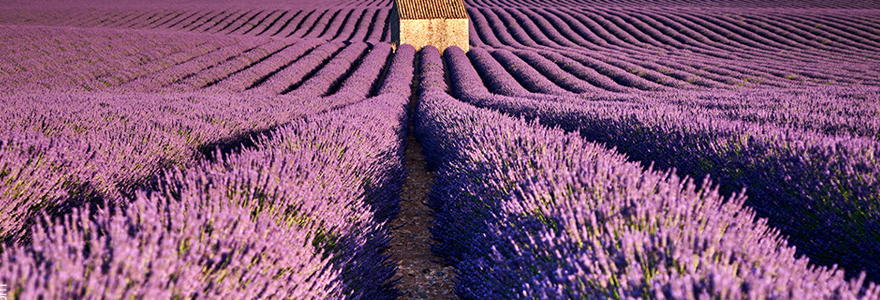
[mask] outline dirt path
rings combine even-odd
[[[433,180],[433,174],[427,170],[421,147],[411,129],[406,139],[405,165],[408,175],[403,187],[400,212],[399,217],[391,222],[392,236],[390,249],[398,263],[398,275],[401,279],[397,286],[401,292],[400,300],[417,299],[449,299],[454,297],[453,284],[454,273],[452,267],[438,263],[441,259],[431,253],[429,244],[431,237],[428,228],[431,222],[431,209],[423,204],[427,199]]]

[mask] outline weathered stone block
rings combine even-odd
[[[396,0],[390,19],[390,24],[392,44],[396,47],[401,44],[409,44],[418,49],[427,45],[433,45],[441,51],[450,46],[457,46],[465,51],[469,50],[469,33],[467,13],[464,6],[463,0]]]

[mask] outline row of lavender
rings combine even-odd
[[[869,138],[880,138],[880,120],[876,113],[880,107],[877,101],[870,101],[880,96],[876,87],[855,85],[845,88],[834,86],[801,87],[782,89],[747,89],[736,91],[672,89],[657,93],[641,93],[616,85],[612,81],[598,76],[590,69],[569,60],[559,59],[568,70],[564,70],[547,59],[565,58],[563,54],[546,52],[494,50],[490,52],[480,48],[474,48],[464,57],[458,57],[461,61],[456,63],[470,64],[478,73],[473,79],[481,78],[486,87],[478,85],[468,87],[482,93],[492,93],[505,96],[555,102],[588,103],[598,100],[637,103],[650,106],[656,101],[689,108],[692,113],[734,120],[743,120],[762,124],[767,123],[778,126],[814,130],[827,134],[853,135]],[[569,74],[582,74],[588,81],[573,77]],[[592,86],[601,86],[616,93],[610,93]],[[632,79],[619,74],[615,79],[626,80]]]
[[[282,38],[311,38],[327,40],[331,39],[370,42],[388,41],[390,32],[387,25],[390,10],[364,7],[327,9],[323,6],[312,5],[315,9],[287,10],[269,9],[263,10],[232,8],[223,10],[211,9],[177,10],[165,9],[160,10],[126,9],[66,8],[55,10],[16,10],[0,11],[0,21],[9,24],[25,24],[58,25],[78,27],[94,27],[136,29],[167,30],[226,35],[245,35]]]
[[[465,2],[468,6],[485,7],[571,7],[575,8],[588,7],[614,7],[618,6],[633,7],[685,7],[708,8],[729,7],[738,8],[747,7],[757,9],[797,8],[801,9],[820,8],[867,9],[880,8],[876,2],[863,0],[855,1],[799,0],[774,0],[770,1],[760,0],[737,0],[733,1],[727,0],[722,1],[716,0],[659,0],[538,0],[466,0]],[[351,2],[362,2],[365,0],[351,0]]]
[[[491,76],[504,71],[485,51],[475,49],[466,54],[457,48],[446,49],[445,55],[454,94],[464,101],[528,119],[539,119],[541,124],[579,133],[585,139],[606,144],[636,160],[660,169],[674,168],[680,174],[696,178],[712,177],[725,195],[745,189],[750,199],[745,203],[782,232],[801,254],[807,254],[815,264],[842,266],[854,276],[865,269],[871,280],[877,280],[880,257],[880,197],[880,177],[877,106],[880,90],[873,87],[834,87],[822,89],[715,93],[683,92],[648,96],[607,94],[589,101],[575,97],[538,95],[530,97],[517,80],[511,77]]]
[[[537,50],[544,56],[562,56],[586,66],[622,85],[644,90],[679,88],[729,88],[737,86],[792,86],[803,81],[807,84],[850,83],[877,84],[875,71],[864,63],[877,60],[876,51],[880,45],[873,39],[880,30],[869,22],[854,21],[836,14],[788,16],[765,13],[751,15],[739,11],[695,12],[684,10],[656,11],[626,10],[504,9],[482,9],[470,8],[469,14],[474,24],[471,43],[479,47],[514,50]],[[749,23],[733,19],[738,15],[748,18]],[[834,63],[834,68],[823,68],[824,63]]]
[[[7,27],[2,32],[22,31],[37,38],[57,37],[58,46],[19,51],[8,55],[17,57],[0,65],[5,74],[0,76],[0,84],[9,88],[5,94],[25,94],[39,92],[62,92],[71,93],[94,92],[129,93],[138,92],[181,93],[204,91],[211,93],[242,93],[259,96],[275,94],[288,94],[302,97],[325,96],[335,93],[341,82],[356,71],[369,73],[376,78],[390,53],[390,47],[386,44],[327,42],[318,39],[296,40],[279,40],[264,38],[236,38],[186,34],[165,34],[162,39],[143,33],[120,36],[121,31],[86,29],[42,29]],[[364,92],[374,92],[376,88],[368,89]],[[81,38],[85,34],[91,34],[89,38]]]
[[[390,45],[382,44],[370,48],[365,44],[352,44],[331,59],[331,55],[344,44],[328,44],[334,51],[321,51],[314,42],[305,41],[285,48],[294,52],[281,58],[295,60],[288,69],[297,72],[298,76],[282,70],[285,80],[267,80],[265,86],[288,88],[290,79],[297,81],[296,88],[286,95],[277,95],[269,89],[256,89],[247,94],[143,94],[120,89],[115,93],[64,93],[30,94],[4,98],[4,105],[0,109],[2,133],[0,144],[0,200],[3,205],[0,238],[13,241],[28,237],[27,226],[44,213],[62,213],[85,203],[107,198],[131,197],[135,188],[149,183],[153,174],[166,168],[190,165],[210,154],[214,146],[232,147],[254,134],[258,134],[300,117],[344,106],[378,94],[383,75],[392,56]],[[183,73],[172,67],[161,72],[130,82],[128,86],[166,81]],[[257,80],[254,73],[239,72],[232,78],[218,83],[215,87],[233,89],[242,85],[225,82],[243,79]],[[237,60],[227,60],[197,75],[212,73]],[[279,63],[271,58],[261,63]],[[190,76],[189,78],[210,78],[206,76]]]
[[[131,199],[108,200],[104,205],[75,207],[64,219],[49,218],[35,226],[30,243],[6,248],[0,259],[0,278],[15,299],[192,298],[365,299],[393,299],[396,295],[393,285],[394,266],[384,252],[388,241],[385,222],[396,215],[403,174],[401,157],[415,52],[411,47],[401,47],[392,58],[387,75],[376,96],[333,111],[305,116],[249,138],[254,145],[234,151],[216,149],[211,160],[165,171],[151,187],[137,190]],[[347,90],[369,90],[373,81],[346,81]],[[320,101],[311,100],[310,106],[319,106]]]
[[[472,21],[471,42],[475,46],[519,50],[530,49],[563,54],[623,86],[639,89],[688,88],[735,88],[739,86],[790,86],[799,84],[858,83],[877,85],[880,74],[864,62],[877,60],[876,52],[880,45],[874,38],[880,31],[876,25],[877,15],[871,12],[826,10],[818,13],[787,9],[753,11],[747,9],[631,8],[598,8],[589,6],[583,9],[551,8],[484,8],[476,6],[468,9]],[[167,29],[178,31],[284,37],[348,40],[377,42],[387,40],[387,28],[378,29],[387,23],[388,9],[351,8],[353,9],[284,11],[276,10],[115,11],[111,14],[97,11],[82,12],[89,17],[71,19],[67,10],[49,18],[30,16],[39,12],[8,13],[8,23],[31,23],[35,20],[68,20],[49,23],[68,26],[126,28]],[[824,68],[815,62],[833,63],[836,68]],[[228,27],[237,29],[230,32],[215,29]],[[27,20],[17,20],[22,14]]]
[[[420,52],[420,100],[414,121],[428,159],[437,170],[437,179],[429,203],[436,212],[432,233],[438,242],[433,249],[459,268],[456,294],[465,299],[572,299],[591,298],[724,299],[767,298],[792,299],[853,298],[876,299],[880,296],[880,286],[863,284],[861,280],[846,281],[841,270],[812,267],[805,258],[795,259],[795,249],[745,206],[746,196],[721,196],[708,179],[700,188],[674,174],[645,169],[616,152],[584,140],[580,136],[526,122],[461,102],[446,93],[460,88],[446,86],[441,55],[431,46]],[[479,78],[464,78],[454,57],[464,55],[459,49],[449,48],[445,51],[453,85],[480,83]]]
[[[722,11],[700,14],[683,9],[656,12],[639,10],[491,9],[471,8],[470,13],[473,22],[472,43],[477,47],[493,48],[492,54],[513,76],[543,80],[548,86],[531,92],[558,94],[586,94],[605,91],[628,92],[715,88],[819,86],[835,83],[877,85],[879,76],[871,65],[878,58],[872,55],[880,46],[873,38],[880,30],[870,22],[833,13],[794,15],[789,12],[764,12],[756,14]],[[63,90],[68,91],[125,90],[172,92],[193,91],[227,81],[221,85],[238,84],[218,91],[239,91],[255,87],[290,64],[322,40],[309,38],[292,46],[287,42],[262,38],[228,37],[213,39],[206,35],[168,34],[174,39],[169,43],[151,43],[152,35],[128,38],[149,42],[126,43],[124,39],[107,39],[118,31],[94,32],[101,36],[80,41],[73,38],[84,33],[73,29],[59,29],[51,35],[63,34],[60,45],[42,48],[40,40],[12,34],[16,31],[47,31],[42,28],[7,26],[6,34],[28,46],[23,51],[6,55],[7,63],[1,68],[0,83],[17,91]],[[295,81],[273,90],[288,93]],[[730,18],[741,15],[743,22]],[[236,81],[225,80],[236,75]]]

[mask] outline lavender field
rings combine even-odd
[[[390,45],[393,0],[282,1],[278,0],[0,1],[0,297],[22,299],[880,299],[880,1],[733,0],[468,0],[470,50]],[[428,217],[412,219],[417,208]]]

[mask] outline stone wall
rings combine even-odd
[[[469,41],[468,36],[469,32],[468,23],[468,19],[407,19],[401,20],[395,16],[391,20],[392,44],[396,46],[402,44],[408,44],[412,45],[417,49],[427,45],[433,45],[441,51],[450,46],[457,46],[465,51],[469,51]]]

